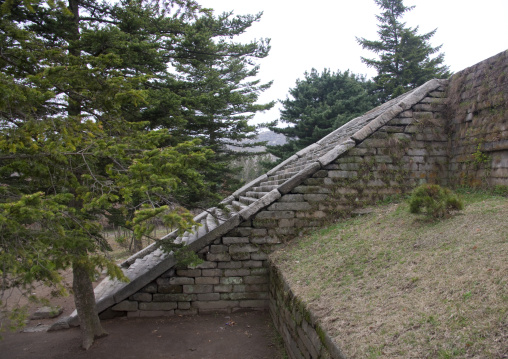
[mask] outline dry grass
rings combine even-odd
[[[465,210],[451,218],[437,222],[429,222],[416,215],[410,214],[406,203],[392,204],[377,207],[372,214],[337,224],[308,237],[293,241],[288,247],[272,254],[272,259],[281,269],[297,295],[305,301],[344,352],[351,358],[508,358],[508,202],[507,198],[484,195],[467,195]]]

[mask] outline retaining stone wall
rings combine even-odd
[[[273,319],[274,324],[285,342],[287,352],[290,358],[304,359],[305,358],[336,358],[341,359],[345,358],[338,347],[328,335],[320,326],[318,321],[300,300],[293,293],[290,287],[275,266],[270,267],[270,313]]]
[[[448,101],[446,115],[450,125],[450,135],[452,143],[450,150],[450,173],[454,178],[454,182],[466,185],[508,185],[508,50],[464,70],[451,77],[448,89]]]

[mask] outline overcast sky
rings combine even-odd
[[[315,68],[320,72],[327,67],[332,71],[344,71],[348,70],[371,77],[376,74],[375,70],[368,68],[361,62],[360,57],[375,57],[372,53],[360,47],[354,37],[363,37],[370,40],[378,40],[376,15],[381,12],[373,0],[319,0],[299,2],[292,0],[197,0],[204,7],[213,8],[216,13],[231,11],[238,15],[251,14],[264,12],[260,22],[256,23],[241,37],[236,38],[244,42],[252,39],[271,38],[271,51],[268,57],[259,61],[260,67],[259,78],[265,82],[274,80],[272,87],[261,95],[260,102],[285,99],[289,89],[294,87],[297,79],[303,79],[305,72]],[[436,35],[430,40],[433,46],[443,45],[441,52],[445,52],[445,62],[452,72],[457,72],[508,49],[508,0],[489,0],[475,1],[453,0],[405,0],[405,6],[417,5],[414,9],[405,15],[403,19],[407,25],[413,27],[418,26],[421,34],[437,29]],[[255,116],[255,123],[278,119],[280,106],[276,105],[274,109]]]

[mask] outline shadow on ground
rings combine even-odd
[[[205,315],[197,316],[146,318],[119,318],[102,321],[104,328],[110,333],[107,337],[97,340],[90,350],[84,352],[80,347],[80,333],[78,328],[54,332],[14,333],[2,333],[3,338],[0,342],[0,358],[10,359],[33,358],[43,359],[86,358],[103,359],[181,358],[189,359],[214,358],[276,359],[284,357],[282,348],[267,312],[243,312],[241,313]]]

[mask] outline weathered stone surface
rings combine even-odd
[[[38,309],[32,314],[31,318],[32,320],[41,319],[48,319],[57,317],[62,314],[63,310],[63,308],[56,306],[50,307],[52,306],[45,306]]]
[[[183,293],[187,294],[200,293],[212,293],[213,291],[213,285],[184,285],[183,288]]]
[[[185,294],[182,293],[178,294],[154,294],[153,297],[153,301],[156,302],[186,302],[195,301],[197,298],[196,294]]]
[[[246,220],[248,219],[262,209],[275,201],[281,197],[281,193],[276,189],[274,189],[263,197],[249,206],[243,210],[238,213],[242,218]]]
[[[244,194],[251,188],[264,181],[268,178],[268,174],[264,174],[245,185],[233,193],[232,196],[236,198],[243,195]]]
[[[292,218],[296,217],[294,211],[274,211],[266,210],[268,211],[263,211],[257,214],[255,218],[258,219],[278,219],[288,218]]]
[[[224,244],[234,244],[249,243],[249,238],[247,237],[224,237],[223,236],[222,241]]]
[[[146,293],[138,292],[129,297],[129,300],[133,301],[144,302],[148,302],[152,301],[152,294],[148,293]]]
[[[312,208],[310,204],[307,202],[294,202],[290,203],[284,202],[278,202],[269,206],[268,209],[270,211],[287,211],[294,210],[292,211],[308,210]]]
[[[269,171],[267,172],[267,176],[271,176],[277,172],[277,171],[285,166],[290,163],[297,160],[298,158],[298,156],[297,155],[293,155]]]
[[[220,278],[218,277],[198,277],[197,279],[196,277],[195,284],[201,285],[199,284],[219,284]]]
[[[281,194],[285,194],[291,191],[295,187],[299,185],[302,181],[308,178],[321,168],[320,162],[314,162],[306,167],[302,170],[289,179],[280,186],[279,185],[278,190]]]

